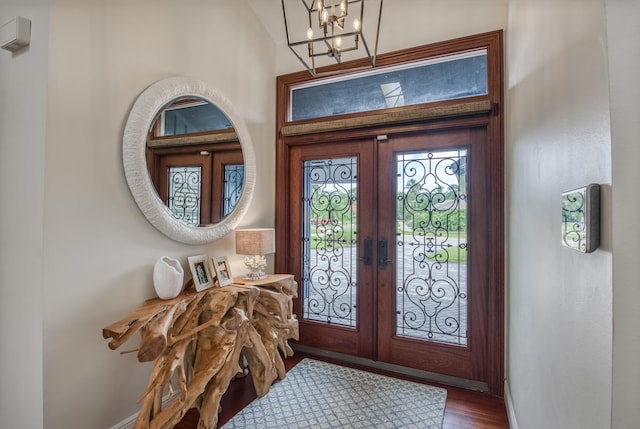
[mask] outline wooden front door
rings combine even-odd
[[[488,256],[490,252],[488,211],[490,195],[486,171],[486,131],[482,128],[465,129],[427,133],[405,137],[390,138],[387,143],[379,145],[379,239],[383,254],[378,254],[377,279],[378,309],[378,360],[412,368],[474,380],[486,381],[487,351]]]
[[[488,339],[489,265],[493,242],[490,238],[491,175],[487,174],[487,127],[468,127],[454,129],[341,140],[339,133],[322,137],[326,142],[309,145],[292,145],[289,150],[290,191],[289,226],[290,246],[288,268],[298,279],[300,292],[294,308],[300,322],[300,343],[312,347],[426,371],[484,382],[488,379]]]
[[[292,250],[290,254],[290,271],[298,280],[300,292],[294,306],[300,325],[301,343],[327,350],[375,359],[375,316],[376,296],[371,251],[376,226],[375,173],[374,145],[369,139],[309,146],[298,146],[292,149],[290,159],[291,185],[290,189],[292,200],[297,202],[290,206]],[[365,255],[371,259],[366,262]]]

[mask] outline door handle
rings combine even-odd
[[[393,262],[392,260],[388,259],[388,243],[386,238],[383,238],[378,241],[378,267],[381,269],[385,269],[387,265]]]
[[[364,253],[363,257],[360,257],[357,259],[363,261],[364,266],[371,266],[372,264],[372,249],[373,245],[372,240],[371,238],[366,238],[364,241]]]

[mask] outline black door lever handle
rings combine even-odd
[[[363,257],[359,257],[358,260],[361,260],[365,266],[371,266],[373,261],[372,254],[372,247],[373,243],[371,238],[366,238],[364,241],[364,253]]]
[[[388,258],[388,243],[386,238],[381,238],[378,242],[378,267],[381,269],[385,269],[388,263],[389,264],[393,262]]]

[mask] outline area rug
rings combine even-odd
[[[304,359],[289,371],[284,379],[274,384],[267,395],[254,401],[224,425],[222,429],[272,428],[285,429],[371,428],[382,429],[398,428],[409,429],[441,429],[443,421],[447,390],[431,386],[349,368],[311,359]]]

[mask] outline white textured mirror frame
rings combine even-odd
[[[245,122],[238,114],[230,102],[218,91],[203,81],[189,77],[178,76],[161,80],[153,84],[143,91],[134,103],[125,126],[123,140],[123,160],[125,176],[132,194],[139,207],[150,223],[167,236],[176,241],[188,244],[204,244],[215,240],[231,232],[238,224],[246,212],[254,192],[256,177],[254,148]],[[146,162],[146,146],[149,129],[157,114],[172,101],[186,97],[197,97],[216,105],[229,119],[234,127],[241,145],[244,160],[245,172],[242,194],[233,211],[221,221],[211,226],[198,227],[190,226],[174,218],[158,195],[149,175]]]

